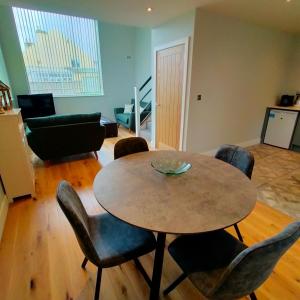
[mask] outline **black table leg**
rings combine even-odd
[[[154,266],[153,268],[152,283],[150,294],[150,300],[157,300],[159,299],[160,287],[162,271],[164,254],[166,235],[165,233],[158,233],[157,238],[157,244],[155,253]]]

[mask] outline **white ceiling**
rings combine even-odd
[[[103,21],[128,25],[139,26],[155,26],[181,14],[189,11],[196,7],[200,7],[208,3],[213,3],[221,0],[0,0],[0,4],[6,4],[37,9],[74,14],[80,16],[87,16],[97,18]],[[152,7],[153,11],[150,13],[147,12],[147,7]]]
[[[210,11],[234,17],[251,22],[282,30],[296,33],[300,33],[300,0],[292,0],[288,2],[285,0],[0,0],[0,4],[18,6],[76,15],[97,18],[103,21],[136,26],[156,26],[174,17],[198,7],[202,7]],[[149,5],[153,10],[150,14],[146,10]]]

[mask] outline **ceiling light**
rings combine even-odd
[[[291,2],[291,0],[286,0],[286,2]]]
[[[152,12],[152,8],[150,7],[148,7],[147,10],[148,12]]]

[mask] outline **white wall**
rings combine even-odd
[[[300,93],[300,35],[298,35],[293,37],[293,46],[288,65],[286,76],[286,80],[284,86],[284,91],[291,94]]]
[[[216,148],[223,143],[239,143],[258,140],[263,122],[266,106],[274,104],[280,92],[291,45],[291,36],[272,30],[263,28],[228,17],[209,13],[198,9],[196,15],[194,34],[194,41],[190,104],[188,126],[187,147],[188,151],[208,151]],[[202,94],[202,101],[197,101],[197,94]]]
[[[152,47],[156,47],[164,44],[184,38],[188,36],[192,36],[193,34],[194,24],[195,12],[194,10],[175,18],[163,24],[152,29]]]

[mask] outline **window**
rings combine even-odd
[[[55,96],[59,97],[80,96],[96,96],[103,95],[103,89],[101,63],[99,40],[98,25],[96,20],[63,15],[20,8],[13,7],[13,12],[29,84],[31,93],[51,93]]]

